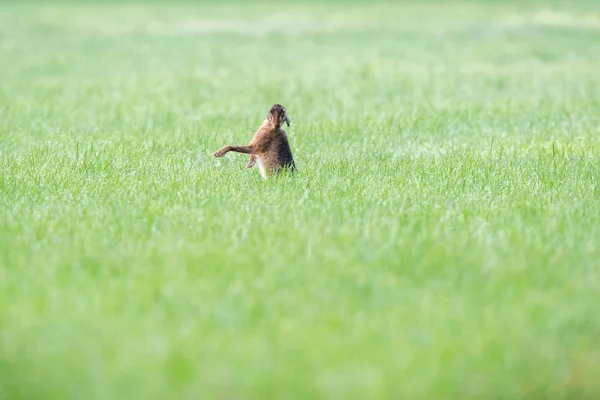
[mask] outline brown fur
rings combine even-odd
[[[265,166],[266,171],[271,174],[280,170],[288,168],[295,172],[296,168],[286,133],[281,127],[284,122],[289,125],[289,121],[286,110],[282,105],[276,104],[271,107],[268,117],[259,128],[247,146],[235,146],[229,145],[225,146],[218,151],[214,153],[214,157],[221,157],[231,151],[247,154],[250,154],[250,159],[246,167],[250,168],[258,162]]]

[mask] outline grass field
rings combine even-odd
[[[600,399],[600,8],[594,1],[544,2],[344,2],[295,4],[83,3],[0,3],[0,399],[569,399]],[[286,105],[292,124],[288,131],[299,173],[262,182],[257,169],[244,169],[248,156],[232,153],[219,160],[211,154],[225,144],[246,144],[274,102]]]

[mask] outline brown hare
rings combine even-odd
[[[296,170],[296,168],[286,133],[280,126],[285,122],[289,127],[290,123],[285,107],[277,103],[271,107],[268,117],[259,128],[247,146],[237,146],[227,145],[214,153],[214,157],[221,157],[230,151],[242,153],[251,155],[246,167],[250,168],[257,163],[262,177],[265,180],[268,174],[274,173],[284,169]]]

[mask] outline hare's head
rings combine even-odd
[[[286,108],[279,104],[274,104],[271,108],[269,112],[269,120],[274,126],[279,127],[285,122],[289,127],[290,121],[287,115]]]

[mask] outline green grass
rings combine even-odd
[[[0,8],[0,399],[471,399],[594,399],[600,397],[600,72],[600,15],[595,2],[428,2],[377,3],[193,5],[189,4],[1,3]],[[299,173],[262,182],[257,169],[245,170],[247,156],[231,153],[219,160],[211,154],[225,144],[246,144],[275,102],[285,104],[293,124],[288,132]]]

